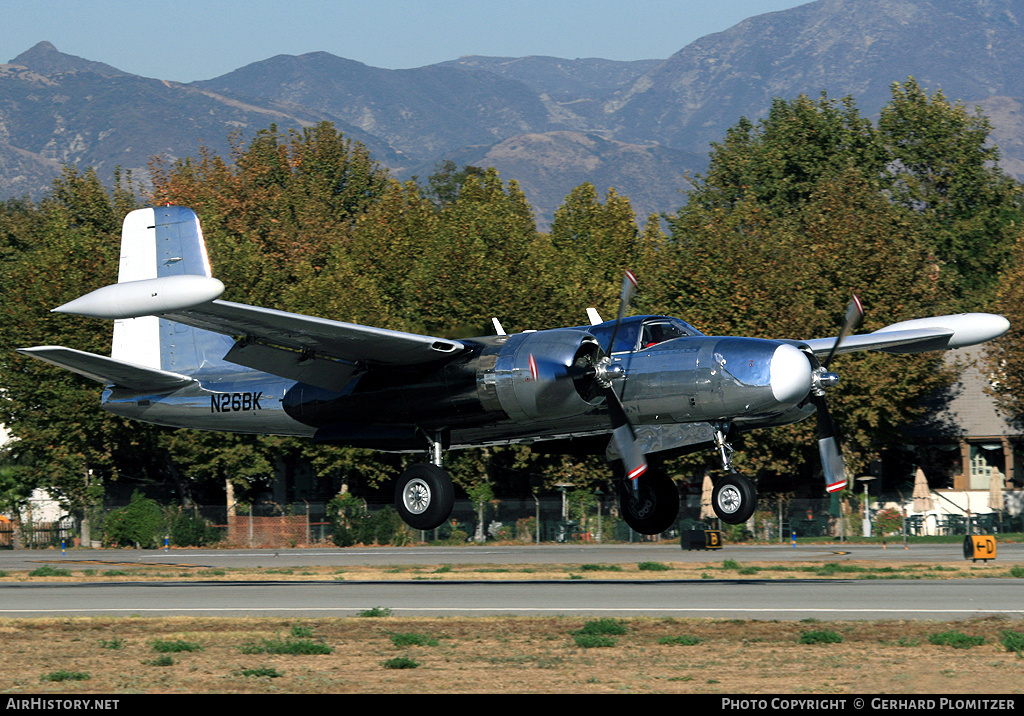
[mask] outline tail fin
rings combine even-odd
[[[212,276],[205,243],[198,218],[191,209],[174,205],[135,210],[128,214],[123,222],[118,283],[182,275]],[[223,363],[222,358],[235,342],[228,336],[190,327],[153,316],[115,320],[111,358],[160,370],[189,374],[206,367]]]

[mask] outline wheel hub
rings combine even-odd
[[[742,497],[738,489],[730,485],[722,489],[719,495],[718,504],[724,514],[733,514],[738,510],[742,501]]]
[[[422,514],[429,508],[431,501],[431,491],[429,485],[422,479],[417,478],[410,481],[403,492],[403,504],[408,511],[413,514]]]

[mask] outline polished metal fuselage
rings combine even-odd
[[[427,435],[443,434],[450,448],[602,435],[611,432],[603,395],[584,390],[586,381],[579,378],[579,366],[608,351],[608,327],[561,329],[468,339],[466,352],[453,359],[404,371],[362,369],[338,392],[244,368],[192,376],[199,382],[170,394],[142,395],[109,388],[103,396],[106,409],[123,416],[157,424],[229,432],[310,436],[321,440],[394,451],[420,451]],[[779,342],[762,339],[687,335],[644,347],[639,336],[645,317],[633,317],[622,324],[628,340],[630,330],[637,338],[631,349],[610,353],[613,384],[633,425],[651,452],[709,440],[709,425],[730,424],[743,429],[798,421],[813,412],[813,406],[780,403],[772,393],[770,367]]]

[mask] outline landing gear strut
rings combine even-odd
[[[754,486],[750,479],[734,471],[731,459],[733,449],[726,441],[726,430],[721,426],[715,426],[715,444],[721,458],[725,475],[715,481],[712,496],[712,508],[719,519],[728,524],[738,524],[748,521],[755,511],[758,497]]]
[[[430,442],[430,463],[415,464],[406,469],[399,478],[396,486],[395,501],[396,509],[404,522],[415,529],[428,530],[436,528],[448,519],[454,504],[454,488],[450,476],[442,467],[441,441],[433,438]]]

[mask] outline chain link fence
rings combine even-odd
[[[87,546],[156,547],[216,546],[251,548],[281,548],[316,545],[443,543],[497,542],[525,544],[547,542],[616,543],[674,540],[694,529],[722,529],[728,542],[753,541],[777,544],[804,537],[843,539],[873,536],[985,534],[1024,531],[1023,515],[1006,512],[935,515],[905,514],[897,497],[872,499],[867,517],[859,500],[808,499],[763,495],[753,519],[742,525],[725,525],[702,507],[700,494],[681,494],[679,515],[672,528],[655,537],[636,533],[620,518],[617,499],[610,495],[567,493],[495,500],[480,506],[458,499],[449,519],[435,530],[421,531],[406,527],[390,504],[367,504],[354,515],[333,519],[327,502],[283,504],[268,502],[238,506],[229,511],[226,505],[198,506],[188,510],[147,500],[91,510],[87,526],[67,516],[55,522],[20,523],[0,519],[0,548],[40,548],[78,545],[87,534]]]

